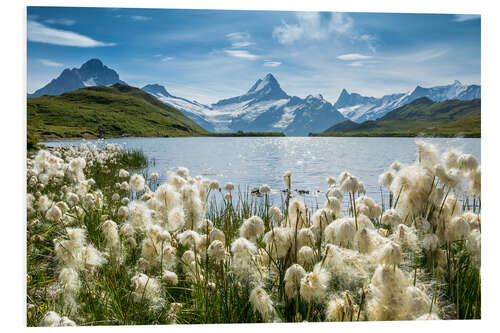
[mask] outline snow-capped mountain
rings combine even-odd
[[[207,111],[209,111],[210,107],[206,105],[201,104],[195,101],[191,101],[184,98],[171,95],[165,88],[164,86],[157,84],[149,84],[141,88],[142,90],[147,92],[159,99],[161,101],[179,110],[184,113],[187,117],[194,121],[204,128],[209,131],[216,131],[212,123],[206,120],[207,116]]]
[[[286,94],[282,89],[273,74],[268,74],[262,79],[258,79],[252,87],[243,95],[221,100],[209,106],[171,95],[160,85],[148,85],[143,89],[166,103],[179,109],[191,119],[197,122],[207,129],[219,132],[240,131],[281,131],[288,135],[302,136],[312,132],[318,132],[324,130],[333,124],[346,120],[333,106],[320,95],[316,96],[309,95],[304,99]]]
[[[91,59],[84,63],[80,68],[66,69],[56,78],[43,87],[37,90],[32,94],[28,94],[28,97],[36,97],[44,95],[57,95],[82,88],[88,86],[102,85],[109,86],[116,83],[127,84],[120,80],[117,72],[104,65],[100,59]]]
[[[457,80],[452,84],[448,85],[425,88],[418,86],[414,89],[406,93],[401,93],[384,96],[380,98],[362,96],[356,93],[348,93],[344,88],[337,101],[334,105],[344,116],[355,122],[362,122],[368,120],[374,120],[382,117],[389,112],[422,97],[427,97],[434,101],[441,101],[453,99],[464,100],[470,100],[481,97],[481,87],[477,85],[464,85]]]

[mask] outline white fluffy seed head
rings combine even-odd
[[[259,192],[263,194],[269,194],[271,192],[271,188],[267,184],[263,184],[259,189]]]
[[[300,293],[303,298],[309,303],[316,301],[317,302],[321,301],[326,295],[327,283],[328,283],[329,275],[327,271],[318,266],[313,270],[314,271],[307,274],[302,278],[300,286]]]
[[[265,229],[263,220],[259,217],[257,216],[253,216],[245,220],[241,226],[239,231],[240,237],[243,237],[251,241],[255,241],[260,235],[262,235]]]
[[[136,192],[140,192],[144,191],[145,187],[145,180],[143,176],[138,174],[133,174],[130,178],[129,184],[131,189]]]

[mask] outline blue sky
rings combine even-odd
[[[379,97],[385,94],[408,91],[418,84],[425,86],[448,84],[458,79],[465,84],[480,84],[481,24],[479,15],[364,13],[347,13],[264,11],[181,10],[157,9],[126,9],[67,7],[27,7],[27,84],[28,92],[32,92],[59,75],[64,68],[78,67],[90,58],[99,58],[109,67],[116,70],[127,84],[139,87],[152,83],[163,84],[171,94],[196,100],[203,103],[213,103],[220,99],[242,94],[248,90],[256,80],[271,72],[288,94],[301,97],[321,93],[328,101],[335,102],[342,89],[366,95]]]

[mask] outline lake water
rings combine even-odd
[[[324,194],[328,187],[324,178],[330,175],[336,178],[345,169],[359,178],[365,185],[368,195],[380,202],[381,198],[378,177],[393,161],[397,160],[402,163],[412,163],[416,156],[415,138],[350,138],[328,137],[249,137],[237,138],[227,137],[225,138],[129,138],[109,139],[97,141],[86,140],[101,145],[112,143],[122,144],[126,149],[142,150],[150,160],[149,172],[159,171],[161,181],[165,181],[168,171],[180,166],[188,167],[192,176],[201,175],[220,181],[221,186],[229,180],[242,189],[258,187],[266,182],[273,189],[271,200],[278,204],[282,201],[280,191],[284,188],[282,174],[289,169],[292,173],[292,189],[306,190],[310,193],[303,198],[310,205],[322,204],[325,199]],[[475,155],[480,162],[481,154],[480,139],[458,139],[434,138],[425,140],[438,144],[441,149],[454,148]],[[71,141],[44,142],[47,146],[78,145],[81,141]]]

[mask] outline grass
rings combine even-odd
[[[57,96],[43,96],[35,98],[28,98],[27,105],[27,121],[28,137],[43,140],[57,138],[92,138],[129,136],[146,137],[178,137],[206,135],[208,132],[177,110],[164,104],[151,95],[137,88],[116,84],[110,87],[97,86],[84,88]]]
[[[297,261],[297,228],[295,228],[295,248],[291,247],[283,258],[270,256],[268,261],[254,266],[258,268],[242,278],[230,259],[217,261],[208,256],[208,244],[193,247],[195,256],[194,267],[184,264],[182,256],[188,248],[173,236],[172,245],[177,248],[175,264],[169,269],[177,273],[178,284],[160,283],[160,305],[150,300],[145,290],[134,290],[131,279],[140,269],[140,259],[144,257],[140,246],[149,236],[148,231],[137,229],[133,237],[138,246],[129,245],[127,237],[120,234],[120,250],[123,256],[123,261],[116,261],[110,254],[102,222],[111,218],[120,227],[130,221],[118,213],[118,208],[124,204],[112,198],[114,194],[141,202],[147,202],[143,194],[117,188],[115,184],[124,181],[119,176],[119,170],[124,169],[143,174],[149,187],[154,191],[158,189],[158,182],[146,173],[147,159],[141,151],[91,150],[79,150],[79,155],[86,156],[85,178],[95,181],[77,203],[85,212],[84,216],[68,219],[74,214],[72,209],[65,212],[64,218],[52,222],[39,207],[28,211],[27,238],[27,326],[38,326],[48,311],[55,311],[76,321],[78,325],[115,325],[211,323],[248,323],[261,322],[267,319],[248,302],[256,279],[273,298],[274,322],[326,321],[326,300],[307,302],[300,292],[292,299],[287,299],[284,275],[289,266]],[[468,249],[466,240],[444,241],[439,250],[446,254],[446,265],[441,265],[433,252],[409,249],[402,245],[403,259],[398,269],[411,277],[414,284],[434,297],[429,312],[438,311],[441,317],[447,319],[481,319],[481,278],[475,256]],[[207,191],[203,216],[224,233],[226,251],[230,252],[231,245],[240,235],[240,229],[245,221],[252,216],[260,216],[268,233],[280,222],[269,214],[271,203],[279,206],[285,222],[293,212],[290,207],[295,207],[289,195],[282,193],[281,202],[270,203],[268,196],[255,197],[246,188],[234,190],[229,198],[227,192],[215,189]],[[77,308],[69,306],[58,277],[61,267],[54,250],[54,244],[67,237],[67,227],[84,228],[87,232],[87,242],[103,253],[108,253],[108,262],[92,270],[82,269],[79,275],[81,285],[76,296]],[[341,316],[346,321],[369,320],[368,303],[374,300],[366,286],[370,281],[373,268],[366,266],[369,276],[357,276],[359,262],[353,262],[354,255],[349,253],[349,259],[340,267],[331,271],[325,293],[331,296],[340,295],[345,302]],[[44,186],[29,181],[32,175],[28,172],[27,193],[37,198],[47,194],[54,202],[65,199],[65,190],[75,191],[79,187],[65,176],[62,181],[50,181]],[[404,219],[412,220],[419,216],[427,216],[438,230],[444,218],[440,211],[441,206],[430,200],[423,205],[422,212]],[[307,272],[312,272],[314,263],[323,264],[328,253],[326,238],[320,237],[312,246],[314,254],[314,262],[303,266]],[[349,193],[349,200],[343,214],[359,223],[359,193]],[[381,216],[372,216],[371,220],[378,232],[392,234],[396,231],[390,226],[383,224]],[[161,277],[165,268],[161,264],[144,270],[150,278]],[[271,251],[262,235],[255,240],[255,246],[263,253]],[[399,191],[389,205],[382,200],[382,210],[402,205]],[[69,161],[76,153],[63,149],[55,149],[61,158]],[[438,181],[433,181],[429,193],[446,188]],[[101,203],[88,205],[86,197],[89,193]],[[312,223],[312,209],[304,216],[306,225]],[[339,246],[337,251],[354,251],[352,245],[344,244],[348,247]],[[460,212],[471,209],[467,200],[461,208]],[[208,227],[198,230],[201,235],[209,235]],[[252,260],[261,260],[265,257],[254,256]],[[479,213],[475,199],[473,210]],[[34,166],[30,159],[28,171]]]
[[[381,118],[360,123],[348,121],[335,125],[322,133],[311,133],[310,136],[363,136],[404,137],[428,136],[437,137],[481,137],[481,117],[480,112],[481,104],[480,99],[468,101],[463,101],[453,100],[441,102],[433,102],[425,97],[416,100],[404,106],[390,112]]]

